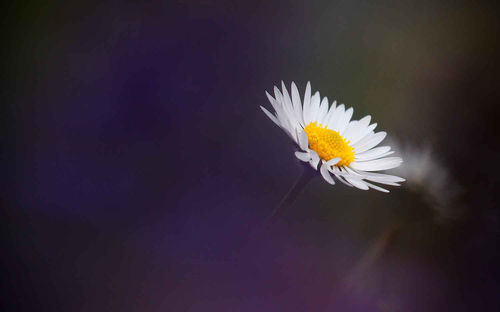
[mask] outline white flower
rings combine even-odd
[[[302,151],[295,152],[295,156],[301,161],[308,162],[316,171],[321,161],[320,173],[328,183],[335,184],[332,175],[345,184],[364,190],[371,188],[384,192],[389,191],[371,183],[371,182],[397,186],[405,179],[395,176],[372,172],[398,167],[402,162],[401,157],[385,157],[393,153],[389,146],[376,147],[386,136],[386,132],[374,132],[376,123],[370,125],[371,116],[367,116],[359,120],[351,120],[353,113],[353,108],[346,109],[344,104],[337,106],[335,100],[330,106],[326,97],[321,100],[319,92],[311,96],[311,84],[307,83],[304,98],[302,105],[297,86],[292,81],[291,92],[291,97],[282,81],[282,92],[274,86],[274,98],[266,92],[267,97],[275,111],[274,115],[262,106],[260,107],[268,117],[291,137]]]
[[[465,208],[459,200],[463,193],[463,189],[454,178],[447,167],[446,163],[440,160],[429,144],[412,145],[407,143],[404,145],[400,144],[398,140],[392,139],[390,144],[399,148],[397,149],[405,159],[405,164],[394,170],[397,174],[401,174],[407,178],[406,186],[411,190],[421,194],[426,202],[437,212],[436,218],[441,221],[450,220],[457,217],[463,213]]]

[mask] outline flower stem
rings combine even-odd
[[[303,166],[302,172],[293,185],[285,195],[277,206],[268,217],[264,220],[264,224],[269,223],[273,223],[282,216],[285,210],[293,205],[299,194],[303,191],[305,187],[310,181],[314,176],[314,171],[307,167],[308,166]]]

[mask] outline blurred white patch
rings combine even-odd
[[[442,162],[433,150],[430,145],[426,144],[422,145],[402,144],[393,138],[390,138],[391,145],[395,147],[400,153],[404,161],[401,166],[392,170],[396,174],[408,180],[404,185],[412,191],[420,194],[424,199],[436,212],[436,217],[438,221],[444,221],[456,218],[463,212],[463,207],[459,200],[462,190],[449,171],[445,163]]]

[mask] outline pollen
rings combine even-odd
[[[342,159],[335,166],[340,166],[349,165],[354,159],[354,148],[349,145],[349,141],[344,138],[336,131],[329,129],[325,126],[319,125],[315,122],[310,122],[304,129],[308,137],[309,147],[310,148],[318,153],[319,157],[326,161],[330,160],[337,157]]]

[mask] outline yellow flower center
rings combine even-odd
[[[310,148],[318,153],[319,157],[327,161],[338,157],[342,159],[335,166],[340,166],[349,165],[354,159],[354,148],[350,146],[348,141],[337,132],[319,124],[319,127],[316,122],[310,122],[304,129],[308,137],[309,147]]]

